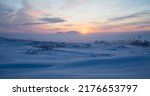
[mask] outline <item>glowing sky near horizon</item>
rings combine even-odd
[[[150,31],[150,0],[1,0],[0,3],[0,32],[37,32],[50,33],[61,32],[76,31],[80,32],[84,34],[88,33],[101,32],[120,32],[141,31]]]

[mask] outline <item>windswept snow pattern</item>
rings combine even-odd
[[[74,43],[52,42],[47,42],[24,40],[14,40],[10,39],[0,38],[0,78],[5,79],[24,79],[36,79],[36,78],[40,79],[45,78],[45,79],[49,78],[56,79],[137,79],[135,78],[142,79],[150,79],[150,47],[141,47],[137,46],[127,45],[116,43],[101,44],[89,43]]]

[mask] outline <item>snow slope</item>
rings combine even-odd
[[[150,80],[150,47],[141,47],[133,46],[118,44],[106,44],[84,43],[61,43],[55,42],[57,43],[51,42],[52,43],[40,42],[20,40],[14,40],[1,38],[0,41],[0,78],[56,78],[66,78],[64,79],[73,78],[77,79],[84,78],[90,78],[88,79],[96,78],[94,79],[100,78],[104,79],[106,78],[111,79],[116,78],[126,78],[124,79],[133,78],[138,78],[142,79],[145,78],[149,78]],[[54,48],[46,49],[46,50],[39,48],[40,47],[44,45],[48,45]]]

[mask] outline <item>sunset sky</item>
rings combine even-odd
[[[103,32],[122,32],[143,31],[150,31],[150,0],[0,0],[0,32],[23,32],[44,33],[66,32],[71,31],[77,31],[84,34],[88,33]]]

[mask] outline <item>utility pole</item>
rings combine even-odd
[[[139,40],[139,45],[141,45],[141,36],[140,35],[138,36]]]
[[[134,38],[136,37],[133,37],[133,41],[134,43],[136,39]]]

